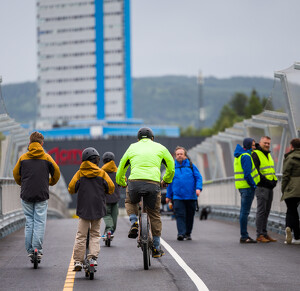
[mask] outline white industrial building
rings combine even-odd
[[[130,58],[130,0],[37,0],[38,72],[39,96],[39,121],[37,127],[41,128],[55,124],[66,124],[72,120],[123,120],[132,118],[132,96]]]

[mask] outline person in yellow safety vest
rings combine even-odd
[[[275,174],[274,162],[271,156],[270,152],[270,148],[271,138],[267,136],[263,136],[260,140],[259,144],[256,145],[256,150],[252,153],[252,157],[257,170],[260,176],[260,181],[255,192],[257,199],[256,229],[257,235],[257,241],[263,243],[276,242],[277,240],[269,236],[267,232],[267,223],[272,203],[273,197],[273,190],[277,183],[277,178]]]
[[[234,167],[235,187],[239,190],[241,197],[240,222],[240,231],[241,235],[240,239],[240,243],[256,243],[256,240],[252,239],[249,235],[247,231],[247,224],[248,218],[253,200],[256,186],[260,179],[259,175],[256,169],[253,161],[251,156],[251,152],[255,149],[255,143],[254,139],[250,138],[245,138],[243,142],[243,148],[241,145],[237,144],[234,154]]]

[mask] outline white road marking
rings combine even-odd
[[[166,241],[161,238],[160,237],[161,243],[168,252],[169,252],[179,265],[187,274],[196,286],[198,290],[205,291],[209,291],[209,290],[205,284],[198,276],[184,261],[177,253]]]

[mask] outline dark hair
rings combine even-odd
[[[296,139],[292,139],[290,143],[295,150],[297,147],[297,149],[300,148],[300,139],[298,138],[294,138]]]
[[[41,144],[42,144],[44,140],[44,136],[40,133],[36,131],[34,132],[30,135],[30,143],[37,142]]]

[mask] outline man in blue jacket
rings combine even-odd
[[[187,156],[187,152],[185,148],[177,146],[175,150],[175,174],[172,183],[168,186],[167,190],[166,201],[168,204],[173,199],[173,210],[174,208],[178,232],[177,239],[181,241],[185,238],[188,240],[192,240],[191,235],[193,226],[194,218],[197,202],[197,198],[200,194],[202,190],[202,177],[199,171],[196,166],[191,163]]]
[[[253,200],[256,186],[260,180],[260,177],[256,169],[253,161],[251,156],[251,152],[255,149],[255,141],[251,138],[245,138],[243,141],[243,148],[241,145],[237,144],[234,154],[234,167],[235,187],[239,190],[241,197],[240,222],[240,233],[241,231],[240,243],[256,243],[256,240],[253,240],[249,235],[247,231],[247,224],[248,218]]]

